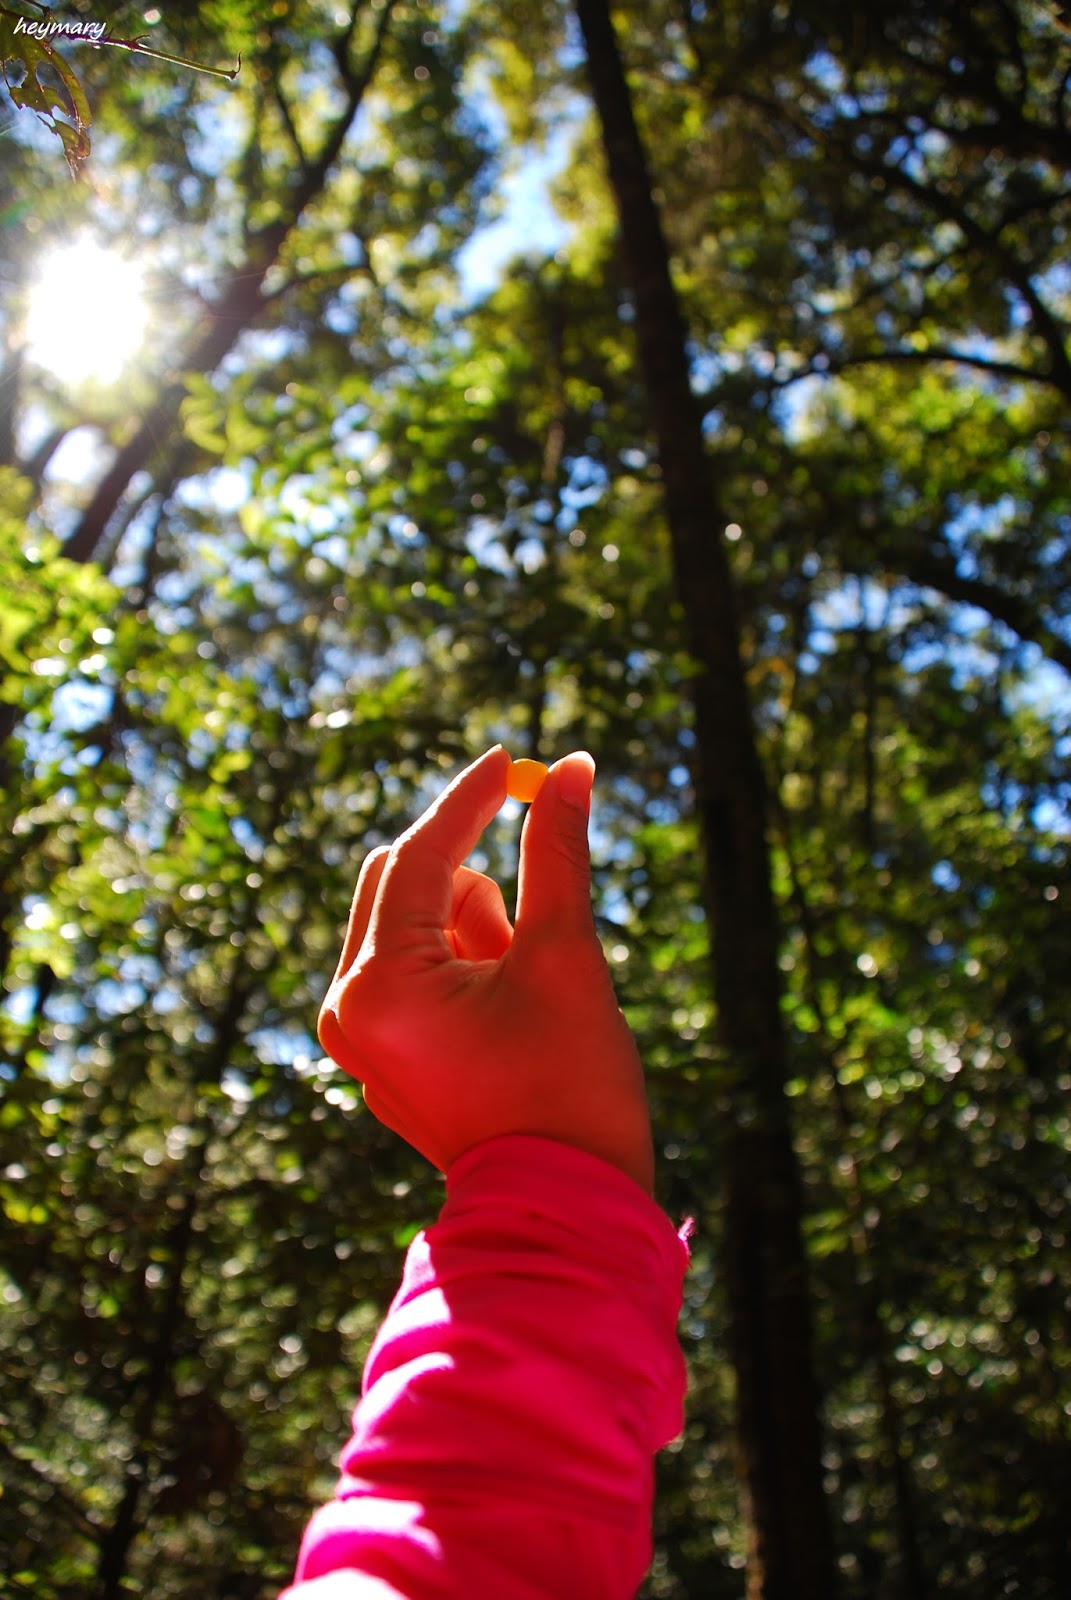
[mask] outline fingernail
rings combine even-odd
[[[585,752],[581,752],[582,760],[573,758],[563,763],[559,770],[559,792],[566,803],[585,811],[589,809],[595,766],[593,759]]]

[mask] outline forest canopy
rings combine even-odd
[[[1071,832],[1071,28],[1057,0],[812,1],[582,0],[285,0],[111,8],[108,29],[157,55],[57,38],[51,60],[16,57],[13,19],[41,11],[13,0],[1,15],[0,348],[0,1588],[39,1599],[270,1600],[289,1578],[307,1514],[327,1495],[367,1346],[396,1285],[404,1246],[438,1212],[442,1180],[370,1116],[313,1032],[362,855],[398,834],[459,766],[493,742],[544,761],[586,747],[598,763],[592,831],[598,928],[650,1079],[662,1205],[697,1222],[681,1332],[691,1376],[685,1433],[661,1458],[649,1600],[1063,1599],[1071,1590],[1071,1121],[1069,843]],[[513,892],[519,808],[506,806],[480,859]]]

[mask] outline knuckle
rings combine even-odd
[[[581,836],[572,832],[567,833],[555,832],[550,837],[548,843],[551,854],[556,856],[565,863],[570,870],[586,879],[589,872],[589,853],[586,835]]]

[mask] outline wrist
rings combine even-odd
[[[500,1154],[498,1147],[516,1142],[516,1149],[521,1150],[528,1146],[547,1146],[542,1153],[544,1161],[553,1162],[561,1152],[569,1152],[568,1160],[577,1154],[628,1179],[648,1197],[653,1197],[654,1181],[654,1157],[652,1140],[648,1137],[645,1148],[623,1151],[605,1145],[597,1139],[589,1139],[561,1132],[515,1130],[490,1135],[476,1140],[452,1157],[443,1170],[449,1183],[472,1162],[478,1162],[486,1156]]]

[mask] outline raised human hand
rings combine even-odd
[[[571,753],[552,767],[525,820],[521,843],[517,914],[512,928],[497,883],[462,864],[505,799],[510,756],[498,746],[469,766],[394,844],[371,852],[359,875],[340,963],[321,1010],[318,1027],[321,1046],[342,1068],[363,1083],[368,1109],[444,1171],[472,1146],[505,1133],[539,1135],[583,1149],[616,1165],[649,1192],[653,1186],[653,1151],[641,1062],[617,1001],[592,917],[587,827],[594,763],[584,752]]]

